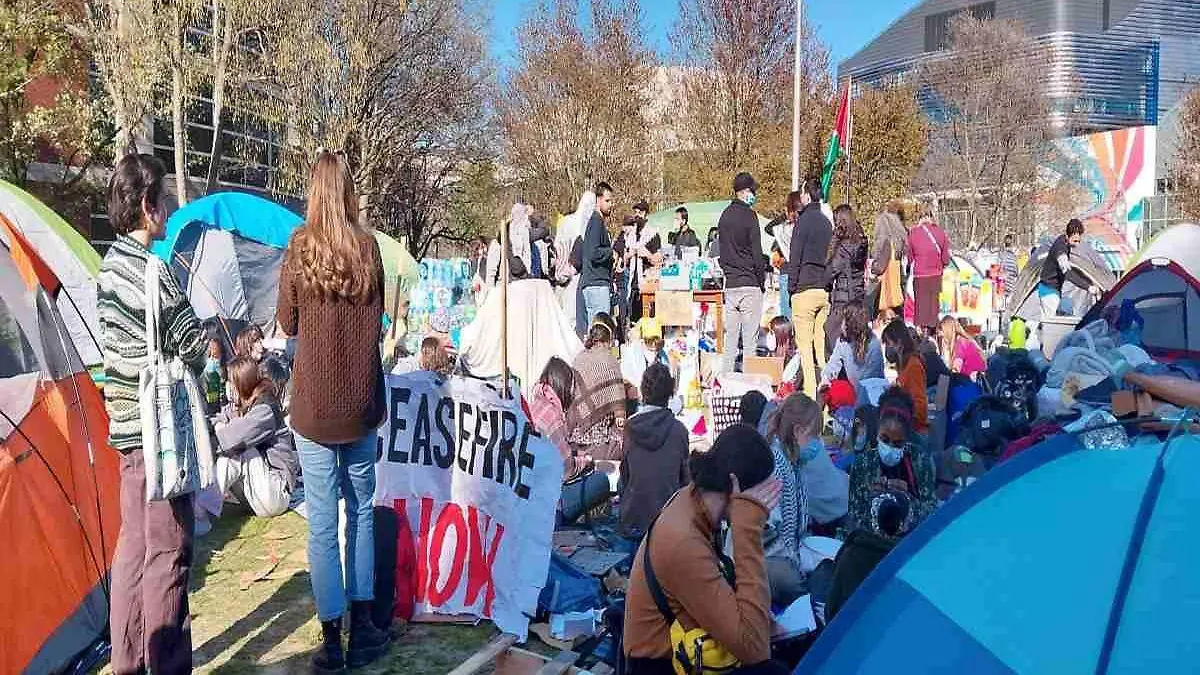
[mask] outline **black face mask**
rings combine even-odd
[[[899,352],[897,348],[889,345],[885,349],[884,355],[888,362],[894,364],[898,364],[900,356]]]

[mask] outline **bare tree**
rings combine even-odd
[[[951,21],[948,53],[930,60],[919,70],[920,85],[927,92],[932,122],[929,153],[915,187],[966,204],[967,220],[950,233],[961,241],[978,241],[983,234],[992,239],[1031,226],[1035,203],[1042,187],[1039,182],[1039,161],[1055,149],[1049,141],[1073,128],[1076,121],[1070,108],[1058,105],[1044,92],[1053,91],[1060,102],[1073,102],[1077,97],[1077,81],[1073,74],[1044,67],[1054,59],[1051,46],[1026,35],[1020,24],[1009,20],[982,20],[964,12]]]
[[[640,8],[636,0],[589,0],[590,17],[582,16],[577,3],[569,0],[545,0],[535,8],[518,39],[518,67],[510,73],[496,102],[504,142],[503,159],[528,200],[556,207],[574,203],[591,178],[605,179],[626,195],[652,195],[661,157],[657,148],[652,147],[646,112],[652,96],[645,83],[651,82],[658,59],[645,41]]]
[[[682,0],[678,19],[670,34],[674,60],[681,65],[675,72],[678,100],[671,112],[680,140],[679,168],[673,173],[673,186],[681,198],[710,198],[729,194],[731,177],[740,170],[752,170],[764,188],[759,200],[781,207],[789,185],[796,4],[795,0],[748,0],[734,4],[725,0]],[[801,121],[802,167],[808,174],[819,171],[823,151],[834,117],[828,50],[810,26],[805,28],[803,38]]]
[[[1183,214],[1191,218],[1200,218],[1200,88],[1192,91],[1185,99],[1181,107],[1177,153],[1171,175],[1174,184],[1176,201]]]
[[[481,14],[474,0],[425,0],[411,4],[389,0],[343,0],[326,7],[325,14],[311,22],[311,41],[298,43],[279,63],[284,81],[280,122],[287,124],[300,151],[291,158],[290,185],[298,191],[307,179],[307,166],[318,146],[345,151],[353,167],[365,217],[377,228],[406,239],[412,252],[422,254],[434,239],[462,237],[445,219],[448,193],[465,165],[490,156],[490,119],[484,105],[490,93],[491,75],[486,59],[484,28],[478,22]]]

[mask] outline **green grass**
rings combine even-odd
[[[310,672],[308,657],[319,641],[320,631],[311,594],[305,551],[307,524],[294,512],[272,519],[258,519],[228,506],[225,515],[215,523],[213,531],[198,540],[192,575],[190,602],[192,617],[193,663],[196,673],[288,675]],[[376,664],[353,672],[363,675],[390,673],[409,675],[445,674],[497,634],[493,625],[485,622],[477,626],[434,624],[416,624],[399,628],[387,656]]]

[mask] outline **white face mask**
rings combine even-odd
[[[904,452],[903,448],[889,444],[882,439],[878,439],[878,451],[881,462],[888,467],[894,467],[898,465],[903,458]]]

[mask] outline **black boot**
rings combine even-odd
[[[353,601],[351,605],[351,617],[349,647],[347,655],[347,665],[352,668],[362,667],[376,660],[385,653],[390,641],[390,636],[385,632],[380,630],[373,624],[371,614],[372,601]]]
[[[341,634],[342,618],[321,622],[323,639],[322,643],[312,657],[313,670],[317,673],[339,673],[345,671],[346,663],[341,640]]]

